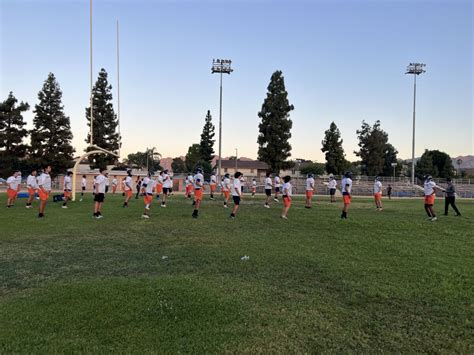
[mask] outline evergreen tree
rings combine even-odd
[[[415,171],[418,177],[421,178],[426,174],[429,174],[435,177],[445,178],[454,176],[454,167],[452,163],[452,159],[450,157],[447,153],[436,150],[425,150],[425,151],[417,163]]]
[[[391,144],[387,143],[385,148],[384,159],[383,175],[386,176],[392,176],[393,174],[393,170],[392,163],[397,163],[397,165],[395,169],[397,174],[402,168],[400,164],[398,164],[397,157],[398,152],[395,147]]]
[[[117,131],[117,127],[118,123],[116,115],[113,108],[112,99],[112,86],[108,84],[106,69],[102,69],[99,73],[98,79],[93,88],[93,145],[97,146],[111,152],[117,153],[120,145],[120,137]],[[117,157],[110,155],[101,155],[89,156],[89,161],[91,168],[106,168],[107,165],[111,165],[117,163]],[[86,118],[90,128],[90,106],[86,110]],[[86,142],[90,144],[90,131],[87,136]],[[86,151],[94,150],[94,148],[88,147]]]
[[[155,150],[150,149],[144,152],[129,153],[125,161],[129,167],[141,170],[145,169],[146,170],[153,172],[153,173],[157,171],[162,170],[160,163],[161,154],[153,151]]]
[[[342,145],[343,141],[341,137],[340,131],[334,122],[332,122],[329,129],[325,131],[325,136],[322,142],[322,147],[321,151],[325,153],[326,163],[325,165],[327,174],[333,174],[340,175],[344,173],[348,166],[348,162],[345,158],[345,154]]]
[[[31,131],[31,155],[36,164],[41,166],[51,163],[54,175],[65,171],[73,165],[73,157],[74,149],[71,144],[72,134],[70,124],[70,119],[64,113],[64,108],[62,104],[62,93],[59,85],[53,73],[49,73],[48,77],[45,81],[42,89],[38,94],[39,103],[35,105],[35,116],[33,120],[34,127]]]
[[[423,179],[423,175],[429,174],[433,176],[433,177],[437,177],[439,176],[439,172],[437,168],[433,164],[433,159],[431,153],[431,151],[427,150],[425,150],[425,151],[420,158],[416,163],[416,166],[415,171],[418,178]]]
[[[259,135],[257,141],[259,145],[258,152],[258,159],[268,164],[272,172],[277,172],[285,166],[285,161],[291,154],[291,146],[289,142],[291,135],[292,122],[289,117],[289,113],[294,109],[293,105],[289,105],[288,94],[285,88],[284,79],[281,71],[275,71],[272,75],[268,88],[267,96],[263,102],[261,110],[258,115],[261,119],[259,126]]]
[[[362,173],[371,176],[382,174],[384,169],[388,140],[388,134],[381,129],[379,120],[378,119],[372,127],[363,120],[361,129],[357,131],[359,142],[359,151],[353,152],[362,159]]]
[[[201,156],[200,145],[198,144],[192,144],[188,149],[188,151],[186,155],[185,160],[186,169],[191,172],[194,171],[195,167],[201,162]]]
[[[180,157],[175,157],[177,158],[173,158],[171,166],[174,173],[186,173],[187,171],[185,163]]]
[[[26,123],[23,118],[22,113],[29,109],[28,103],[21,102],[17,105],[18,101],[11,91],[6,100],[0,103],[0,176],[7,177],[15,170],[19,170],[21,164],[20,160],[25,158],[27,147],[22,140],[27,137],[28,131],[24,127]]]
[[[215,140],[213,139],[215,135],[214,130],[216,129],[212,123],[212,117],[208,109],[205,119],[205,124],[201,136],[200,147],[200,151],[201,159],[210,163],[214,156],[214,151],[213,147]]]

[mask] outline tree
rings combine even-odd
[[[117,153],[120,145],[120,137],[117,131],[117,127],[118,123],[116,115],[114,112],[112,101],[112,86],[108,84],[106,69],[101,69],[97,80],[93,88],[93,144],[108,151]],[[89,156],[89,161],[91,168],[106,168],[107,165],[115,164],[117,160],[116,156],[99,154],[101,155]],[[89,128],[91,124],[90,110],[89,106],[86,110],[86,117]],[[90,131],[87,136],[86,142],[90,143]],[[87,152],[95,149],[89,146],[86,150]]]
[[[315,162],[317,163],[311,163],[301,168],[300,173],[306,175],[311,173],[315,175],[323,175],[325,172],[325,164]]]
[[[393,170],[392,163],[397,163],[397,166],[395,168],[396,174],[400,172],[402,168],[401,164],[398,162],[397,157],[398,152],[394,146],[389,143],[387,143],[385,148],[384,159],[383,175],[386,176],[392,176],[393,174]]]
[[[380,120],[377,120],[372,127],[363,120],[361,129],[357,131],[359,142],[359,151],[355,151],[354,153],[361,158],[362,164],[362,173],[371,176],[382,174],[384,170],[386,159],[391,159],[394,157],[386,157],[386,153],[395,154],[395,162],[396,160],[396,153],[398,153],[394,147],[388,147],[388,134],[380,128]]]
[[[11,91],[6,100],[0,103],[0,176],[8,176],[15,170],[19,170],[21,164],[20,160],[25,158],[27,147],[23,141],[29,132],[24,127],[26,123],[23,118],[22,113],[29,109],[29,103],[21,102],[17,105],[18,101]]]
[[[325,153],[326,162],[325,167],[327,173],[331,174],[335,174],[339,175],[344,173],[348,166],[348,162],[345,158],[345,154],[342,145],[343,141],[341,137],[340,131],[334,122],[332,122],[329,129],[325,131],[325,136],[322,142],[322,146],[321,151]]]
[[[277,71],[272,74],[268,88],[267,96],[263,102],[261,110],[258,115],[261,119],[259,126],[259,135],[257,141],[259,145],[258,152],[258,159],[268,164],[271,171],[277,173],[283,168],[285,160],[291,155],[291,146],[289,142],[291,135],[292,122],[289,114],[295,107],[289,104],[288,98],[288,94],[285,88],[284,79],[281,71]]]
[[[416,164],[416,170],[417,177],[421,178],[428,173],[434,177],[446,178],[454,175],[454,169],[451,158],[447,153],[442,152],[438,150],[426,150]]]
[[[185,163],[180,157],[175,157],[177,158],[173,158],[171,166],[174,173],[186,173],[187,171]]]
[[[144,152],[138,152],[129,154],[125,160],[128,166],[132,168],[140,169],[141,170],[146,169],[149,171],[154,172],[162,170],[159,159],[161,158],[160,153],[155,152],[154,149],[149,149]]]
[[[203,161],[211,162],[214,156],[214,152],[213,147],[215,140],[213,139],[215,135],[214,130],[216,129],[212,123],[212,117],[208,109],[205,119],[205,124],[201,135],[200,148],[200,154]]]
[[[45,82],[42,89],[38,94],[39,103],[35,105],[34,116],[33,123],[34,127],[31,131],[31,145],[30,150],[33,160],[39,165],[52,164],[53,176],[73,166],[73,157],[74,149],[71,144],[73,136],[71,130],[69,117],[65,115],[62,103],[62,93],[59,85],[53,73],[49,73],[48,77]]]
[[[194,171],[195,168],[201,160],[201,156],[200,145],[198,144],[192,144],[188,149],[188,151],[185,157],[185,161],[186,169],[189,171]]]

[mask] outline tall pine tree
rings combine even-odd
[[[69,117],[65,115],[62,103],[62,93],[59,85],[53,73],[50,73],[45,81],[42,89],[38,94],[39,103],[35,105],[34,116],[33,123],[34,127],[31,131],[31,156],[37,165],[51,164],[54,174],[62,173],[73,165],[73,157],[74,149],[71,144],[72,135]]]
[[[29,132],[24,127],[26,123],[23,118],[22,113],[29,109],[28,103],[21,102],[17,105],[18,101],[11,91],[6,100],[0,103],[0,176],[7,177],[15,170],[20,169],[20,160],[25,158],[27,150],[27,145],[23,142]]]
[[[334,122],[332,122],[329,129],[325,131],[325,136],[322,142],[322,146],[321,151],[325,153],[326,163],[325,165],[327,174],[335,174],[339,175],[344,173],[348,166],[348,162],[345,158],[344,150],[342,146],[343,140],[341,139],[341,135],[340,131]]]
[[[286,160],[291,154],[291,146],[289,142],[291,135],[292,122],[289,114],[295,107],[289,104],[288,98],[288,94],[285,88],[284,79],[281,71],[275,71],[272,75],[268,89],[267,96],[263,102],[261,110],[258,115],[261,119],[259,126],[259,135],[257,141],[259,145],[258,152],[258,159],[268,164],[272,172],[279,172],[280,169],[285,168],[287,164]]]
[[[118,120],[114,111],[112,101],[112,87],[108,82],[106,69],[101,69],[96,83],[93,88],[93,145],[97,146],[111,152],[117,153],[120,145],[120,137],[117,131]],[[106,168],[106,166],[116,164],[117,159],[114,155],[99,155],[89,156],[89,161],[91,168]],[[90,128],[90,106],[86,110],[86,118]],[[90,131],[87,136],[86,142],[90,144]],[[94,148],[88,147],[86,151],[94,150]]]
[[[200,146],[200,150],[201,160],[211,163],[214,156],[214,150],[213,148],[215,140],[213,139],[215,135],[214,130],[215,132],[215,128],[212,122],[212,117],[208,109],[205,119],[205,124],[201,136]]]

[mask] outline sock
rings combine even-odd
[[[231,217],[235,217],[235,214],[233,213],[230,214]]]
[[[197,216],[198,214],[198,210],[195,209],[193,213],[193,215]]]

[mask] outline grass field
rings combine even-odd
[[[174,196],[166,209],[153,205],[151,220],[141,219],[142,200],[133,200],[129,209],[121,208],[122,196],[107,196],[102,220],[92,220],[92,196],[72,204],[68,210],[61,209],[58,203],[49,203],[44,220],[36,220],[37,210],[26,210],[22,203],[0,212],[0,353],[127,352],[143,353],[160,352],[361,352],[414,352],[473,353],[474,245],[473,240],[474,202],[457,201],[463,217],[441,216],[442,201],[435,206],[440,217],[436,223],[426,222],[422,200],[384,200],[386,210],[376,213],[371,199],[354,199],[347,222],[339,220],[340,202],[331,205],[326,198],[317,198],[313,210],[303,209],[303,200],[296,200],[286,221],[279,218],[281,204],[264,210],[262,197],[244,200],[236,220],[230,220],[220,201],[204,201],[199,220],[191,219],[192,205],[181,196]],[[5,204],[5,194],[0,194],[0,203]],[[244,254],[251,258],[242,262]]]

